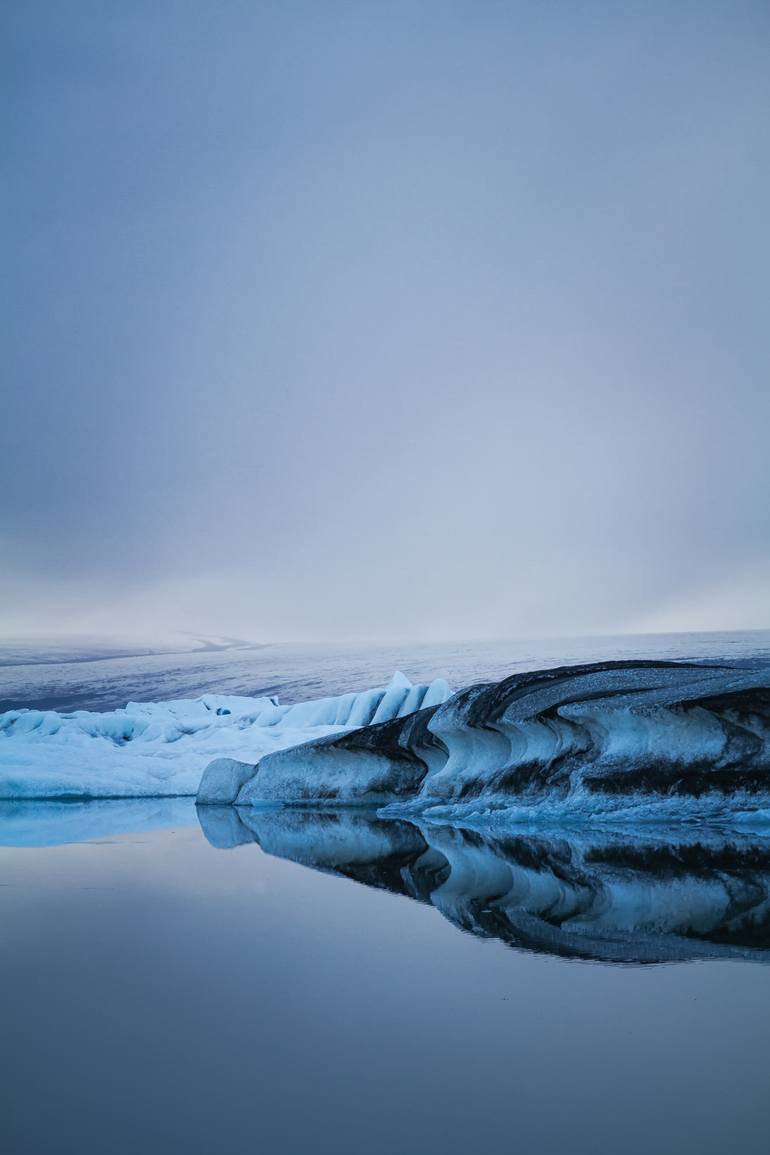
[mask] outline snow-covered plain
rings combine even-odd
[[[0,799],[130,798],[195,795],[205,766],[214,759],[225,757],[253,764],[265,754],[320,737],[395,718],[447,699],[451,693],[445,681],[414,685],[398,672],[386,687],[281,706],[276,698],[205,694],[197,698],[129,704],[123,708],[105,712],[80,710],[68,713],[45,710],[10,710],[0,716]]]
[[[292,703],[339,695],[385,684],[395,670],[401,670],[415,683],[442,677],[454,688],[501,679],[517,672],[571,664],[618,659],[719,660],[747,665],[770,664],[770,630],[727,633],[699,633],[554,639],[366,644],[276,644],[260,646],[202,638],[184,650],[148,646],[143,653],[132,652],[118,639],[107,646],[85,641],[0,642],[0,711],[23,707],[61,711],[118,709],[130,701],[149,702],[194,698],[206,693],[256,697],[279,695],[281,702]]]

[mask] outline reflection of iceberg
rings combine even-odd
[[[461,929],[480,937],[498,939],[512,947],[568,957],[630,963],[728,957],[770,961],[770,841],[746,837],[730,840],[714,835],[669,841],[657,838],[576,838],[573,832],[491,838],[449,827],[419,827],[403,820],[384,820],[362,810],[324,811],[239,809],[201,806],[198,815],[208,839],[217,847],[257,842],[265,852],[429,903]]]
[[[129,833],[133,834],[195,825],[195,807],[191,798],[152,798],[154,799],[98,800],[80,802],[32,801],[0,801],[0,846],[39,847],[101,839]]]
[[[276,699],[213,695],[154,703],[129,703],[125,708],[106,712],[78,711],[71,713],[35,710],[12,710],[0,715],[0,799],[124,798],[196,795],[204,767],[218,756],[253,763],[265,753],[308,740],[395,718],[445,700],[451,692],[443,681],[413,686],[404,676],[397,673],[387,687],[283,706]]]
[[[519,674],[498,683],[468,687],[441,704],[385,722],[268,754],[253,766],[231,767],[210,766],[205,775],[206,795],[198,800],[234,801],[241,806],[267,803],[388,806],[391,814],[418,813],[440,819],[461,820],[505,811],[506,818],[537,815],[541,818],[580,819],[622,815],[630,811],[637,817],[744,819],[770,808],[770,671],[662,662],[610,662]]]

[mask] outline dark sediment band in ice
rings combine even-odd
[[[770,806],[770,671],[677,663],[624,661],[560,668],[514,675],[500,682],[467,687],[442,704],[385,722],[265,755],[255,767],[223,761],[206,768],[198,801],[211,803],[388,806],[391,812],[428,814],[441,819],[504,812],[580,818],[633,811],[636,816],[687,818],[702,815],[760,814]]]
[[[201,807],[198,814],[208,840],[221,849],[255,841],[267,853],[428,903],[462,930],[527,951],[620,963],[647,963],[723,957],[770,961],[770,842],[753,834],[728,839],[702,832],[672,841],[656,836],[584,836],[556,830],[534,836],[491,836],[456,828],[416,825],[404,820],[383,820],[364,810],[314,812],[288,809],[267,811],[253,808]]]

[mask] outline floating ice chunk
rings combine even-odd
[[[393,686],[387,691],[372,725],[264,756],[236,798],[237,805],[281,802],[290,805],[386,805],[390,814],[419,814],[456,821],[463,815],[554,813],[586,820],[633,810],[641,816],[689,821],[695,817],[743,822],[747,814],[765,812],[770,805],[770,671],[680,663],[623,661],[528,672],[494,683],[475,685],[447,698],[448,687],[436,681],[420,696]],[[423,708],[402,718],[402,707],[419,703]],[[391,714],[391,720],[379,722],[380,714]]]
[[[197,803],[204,805],[229,804],[234,802],[245,783],[254,775],[255,769],[254,765],[228,758],[221,758],[209,763],[203,773],[197,795]]]

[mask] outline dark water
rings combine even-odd
[[[113,835],[75,844],[0,849],[0,989],[3,993],[2,1148],[13,1153],[170,1152],[456,1152],[498,1150],[533,1152],[765,1152],[770,1119],[766,1072],[770,1055],[770,967],[766,965],[770,851],[752,836],[690,836],[668,845],[656,836],[595,840],[542,832],[505,838],[379,822],[366,815],[285,815],[232,823],[233,815],[206,815],[205,825]],[[106,824],[103,829],[120,829],[118,810]],[[140,829],[135,810],[126,821]]]

